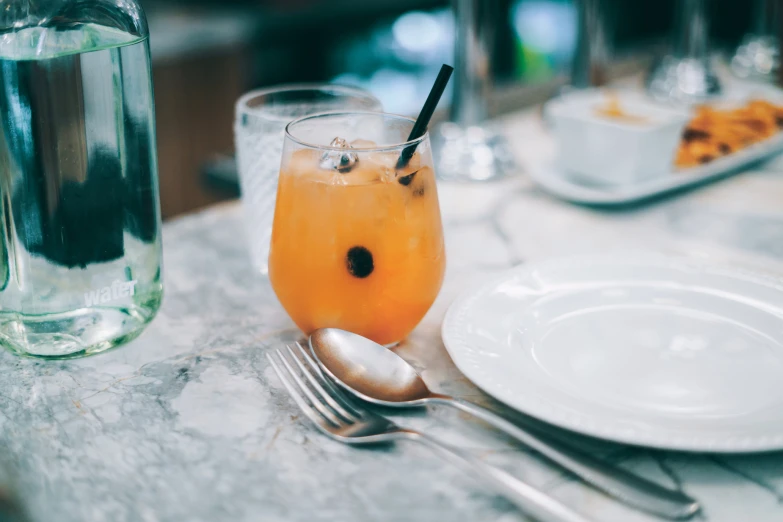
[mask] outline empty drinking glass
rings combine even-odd
[[[741,78],[773,82],[779,80],[778,73],[780,60],[779,51],[780,45],[779,41],[781,20],[781,4],[779,0],[754,0],[754,22],[750,33],[746,35],[736,52],[731,61],[731,67],[735,74]]]
[[[296,84],[253,91],[242,96],[236,104],[235,137],[238,167],[243,205],[245,211],[247,234],[252,260],[257,269],[264,275],[268,272],[268,257],[285,126],[294,119],[316,113],[339,110],[381,110],[381,103],[368,92],[348,86]]]
[[[708,26],[707,0],[681,0],[676,3],[675,38],[672,51],[655,64],[647,80],[648,93],[655,99],[665,102],[699,103],[721,93],[721,85],[717,75],[713,69],[710,57]]]
[[[493,2],[478,0],[453,0],[457,24],[457,37],[455,43],[455,72],[454,93],[451,108],[450,121],[438,125],[433,132],[434,153],[439,177],[443,179],[462,181],[485,181],[502,177],[514,168],[513,156],[503,134],[487,122],[487,117],[491,84],[491,48],[494,30],[498,22],[495,18],[496,8]]]

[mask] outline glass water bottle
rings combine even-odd
[[[160,219],[153,97],[146,18],[135,0],[4,0],[0,16],[0,243],[0,344],[19,354],[47,357],[79,356],[103,351],[137,336],[156,313],[162,298]]]

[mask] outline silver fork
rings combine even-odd
[[[406,440],[418,442],[426,446],[445,459],[478,476],[526,513],[543,522],[587,522],[591,521],[536,489],[504,471],[425,434],[411,429],[403,428],[351,400],[325,377],[311,356],[296,342],[297,354],[288,344],[285,351],[276,348],[277,362],[271,353],[266,353],[271,365],[291,397],[302,411],[316,426],[319,430],[331,438],[347,444],[374,444]]]

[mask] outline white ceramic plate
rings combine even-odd
[[[748,167],[783,151],[783,133],[779,133],[772,137],[701,166],[666,173],[646,181],[631,185],[613,186],[594,184],[580,180],[566,172],[556,164],[554,158],[542,159],[527,165],[527,171],[535,183],[545,190],[563,199],[577,203],[592,205],[621,205],[634,203],[713,181],[739,172]]]
[[[442,329],[444,343],[459,369],[480,388],[515,409],[561,427],[618,442],[686,451],[743,452],[783,449],[783,280],[732,269],[719,269],[655,255],[581,257],[519,267],[458,298],[448,311]]]

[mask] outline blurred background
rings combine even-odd
[[[143,0],[150,24],[157,118],[162,214],[167,219],[239,195],[232,161],[234,104],[243,91],[281,83],[330,81],[361,86],[379,97],[386,111],[416,116],[442,63],[454,62],[455,20],[449,0]],[[578,45],[578,0],[485,0],[495,22],[490,46],[493,87],[489,114],[498,115],[541,102],[567,81]],[[670,39],[677,0],[602,0],[610,51],[608,75],[627,74],[646,70],[653,59],[664,51]],[[732,0],[711,0],[708,4],[712,51],[731,53],[753,24],[751,2]],[[448,107],[448,92],[441,106]]]

